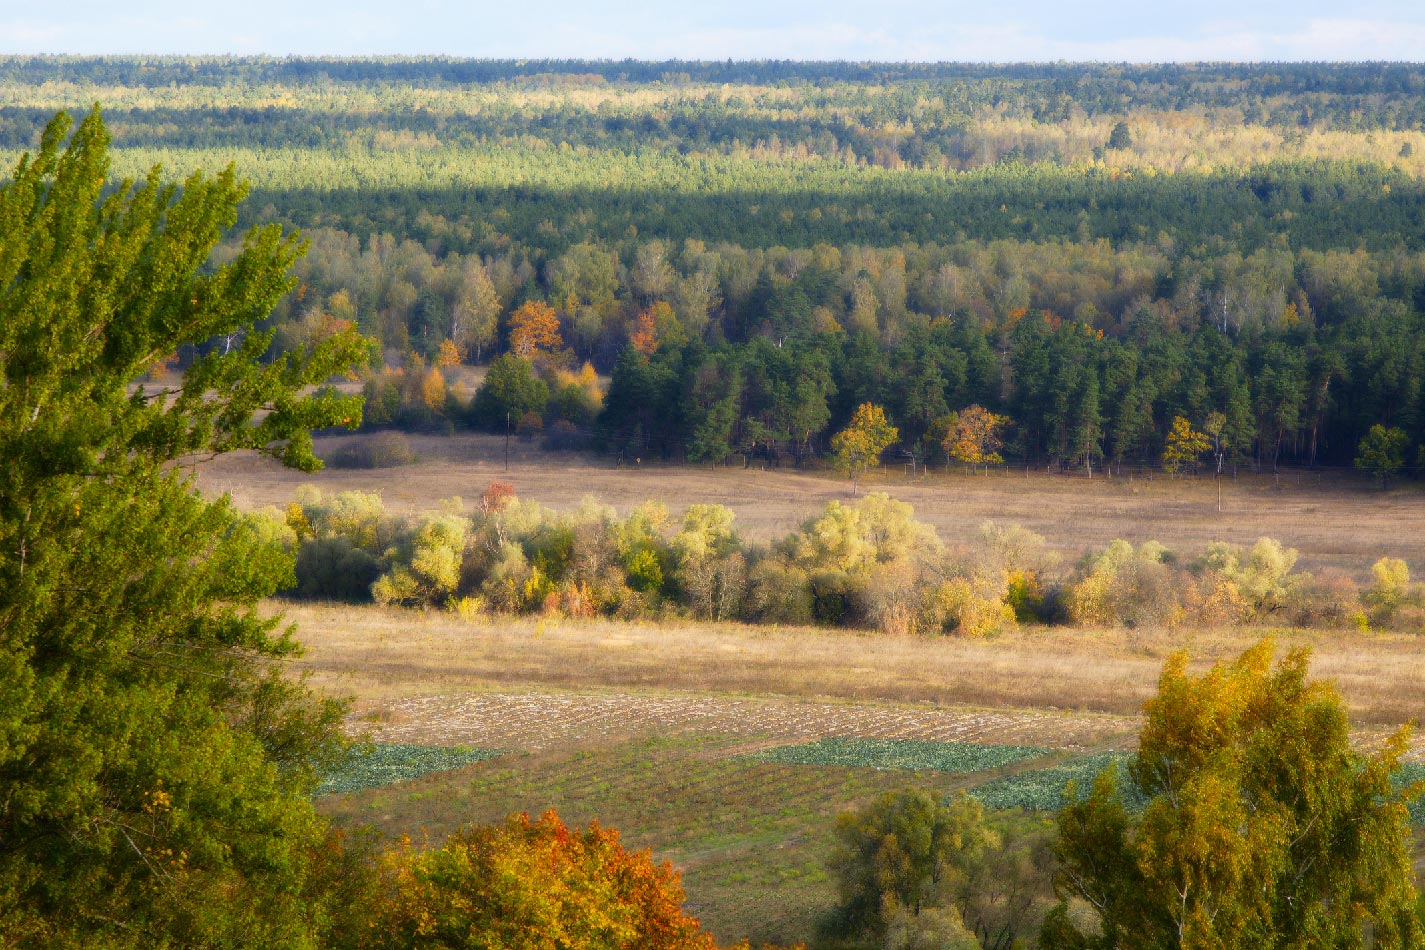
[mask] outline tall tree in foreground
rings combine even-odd
[[[1425,942],[1415,907],[1407,808],[1410,793],[1393,790],[1391,777],[1406,749],[1409,729],[1401,729],[1374,755],[1352,750],[1343,700],[1329,683],[1306,681],[1308,652],[1297,649],[1273,667],[1271,642],[1266,640],[1229,665],[1220,664],[1201,676],[1190,675],[1186,654],[1175,655],[1164,667],[1157,696],[1145,707],[1146,723],[1128,773],[1149,802],[1141,816],[1131,816],[1111,769],[1099,776],[1088,798],[1065,808],[1059,818],[1062,904],[1047,918],[1041,942],[1048,948],[1223,948],[1417,948]],[[1089,927],[1070,907],[1071,901],[1097,920]]]
[[[258,599],[291,582],[291,560],[225,503],[200,498],[176,461],[250,448],[305,470],[316,469],[309,429],[359,421],[359,401],[313,387],[360,360],[361,338],[342,329],[264,366],[258,362],[271,337],[251,330],[291,286],[286,271],[301,248],[273,227],[255,230],[230,262],[205,272],[210,252],[234,219],[244,191],[230,168],[214,177],[194,173],[178,190],[155,171],[106,194],[108,136],[96,108],[65,145],[70,123],[62,113],[47,126],[37,153],[22,159],[0,196],[0,591],[0,946],[312,946],[325,923],[312,878],[324,830],[308,801],[317,764],[336,747],[337,708],[282,675],[281,664],[297,647],[276,623],[253,612]],[[134,380],[180,347],[226,336],[241,343],[212,348],[166,387],[141,389]]]

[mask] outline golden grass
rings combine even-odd
[[[948,543],[971,537],[983,520],[1020,524],[1044,535],[1052,547],[1071,558],[1120,536],[1136,544],[1152,539],[1190,556],[1215,539],[1247,544],[1267,535],[1301,551],[1303,569],[1334,567],[1365,578],[1370,564],[1383,555],[1425,562],[1425,506],[1413,484],[1382,493],[1355,479],[1311,473],[1247,475],[1224,480],[1223,512],[1217,513],[1214,481],[1209,478],[1086,478],[1020,471],[988,476],[936,472],[911,478],[901,470],[886,470],[862,480],[864,489],[885,491],[913,505],[919,518],[935,526]],[[512,438],[509,471],[504,467],[504,438],[464,434],[451,437],[410,437],[422,460],[408,467],[371,470],[328,470],[312,475],[291,471],[250,453],[235,453],[196,468],[198,484],[208,494],[230,493],[239,506],[286,505],[303,482],[331,490],[379,491],[392,511],[411,512],[435,507],[440,499],[458,495],[470,506],[492,480],[509,481],[520,495],[560,509],[572,508],[587,494],[624,512],[649,498],[665,502],[676,515],[692,503],[720,503],[732,508],[746,537],[763,542],[789,532],[833,499],[850,499],[849,484],[825,472],[651,465],[617,468],[609,457],[547,452]],[[319,439],[319,449],[330,453],[358,435]]]
[[[991,639],[897,637],[852,631],[697,623],[651,624],[506,618],[474,623],[443,613],[320,605],[285,606],[310,651],[301,664],[321,683],[374,704],[410,696],[512,689],[646,691],[701,697],[775,697],[845,704],[903,704],[927,710],[973,707],[1041,714],[1078,713],[1104,717],[1103,733],[1135,729],[1131,720],[1154,691],[1164,658],[1185,648],[1202,664],[1238,654],[1266,633],[1262,630],[1090,630],[1028,627]],[[1425,681],[1425,638],[1402,634],[1353,634],[1336,631],[1277,631],[1280,647],[1308,646],[1314,651],[1313,673],[1336,681],[1358,726],[1374,730],[1398,724],[1421,714],[1420,684]],[[1072,734],[1069,716],[1055,728]]]

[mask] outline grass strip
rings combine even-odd
[[[987,745],[965,742],[940,742],[830,737],[805,744],[778,747],[748,756],[751,760],[798,765],[832,765],[886,769],[929,770],[956,773],[968,773],[992,769],[1048,754],[1049,750],[1031,746]]]
[[[453,748],[400,744],[377,744],[365,749],[355,748],[345,763],[328,775],[319,785],[314,794],[318,796],[347,793],[394,784],[436,772],[447,771],[507,754],[506,750],[457,747]]]

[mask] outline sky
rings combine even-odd
[[[1074,3],[1067,0],[996,0],[932,2],[897,0],[683,0],[679,2],[568,0],[383,0],[247,0],[218,3],[207,0],[57,0],[46,5],[29,0],[0,0],[0,54],[54,53],[99,54],[444,55],[481,58],[794,59],[1009,62],[1074,60],[1145,62],[1180,61],[1425,60],[1425,4],[1418,0],[1355,0],[1350,4],[1317,0],[1198,0],[1192,3]]]

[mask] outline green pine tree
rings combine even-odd
[[[156,167],[143,181],[108,190],[107,132],[96,107],[65,144],[71,121],[62,114],[49,123],[37,153],[23,158],[0,193],[0,688],[0,943],[9,946],[312,946],[323,921],[313,879],[313,850],[326,833],[308,801],[317,766],[339,748],[336,706],[283,675],[282,661],[298,648],[277,622],[254,613],[258,600],[292,581],[291,560],[225,502],[201,498],[175,461],[252,448],[305,470],[316,468],[309,429],[359,421],[359,401],[324,390],[300,394],[359,360],[363,341],[346,331],[261,365],[271,335],[252,330],[292,284],[286,272],[301,246],[272,227],[252,231],[241,253],[221,266],[208,266],[210,252],[234,219],[244,190],[231,169],[166,185]],[[144,372],[183,346],[237,333],[241,344],[204,350],[171,385],[139,387]]]

